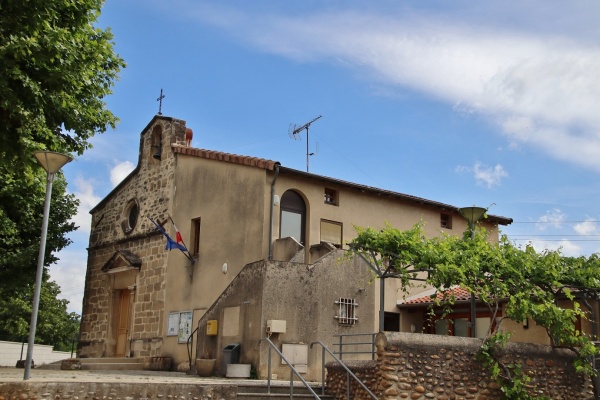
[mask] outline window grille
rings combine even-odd
[[[339,308],[338,313],[335,317],[338,321],[339,324],[350,325],[354,325],[359,320],[356,316],[356,309],[358,305],[354,299],[344,298],[339,298],[339,300],[335,302]]]

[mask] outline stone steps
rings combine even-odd
[[[238,385],[237,390],[237,400],[288,400],[291,398],[289,385],[283,386],[271,386],[269,392],[267,385],[254,385],[250,386]],[[315,398],[306,387],[295,384],[293,391],[293,397],[300,399],[313,399]],[[328,400],[334,399],[332,396],[321,394],[322,390],[320,385],[311,385],[311,387],[321,399]]]

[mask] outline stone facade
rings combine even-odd
[[[462,399],[490,400],[503,398],[499,384],[492,380],[480,362],[475,359],[482,340],[476,339],[417,334],[391,333],[386,334],[380,333],[376,339],[380,384],[385,400],[400,399],[435,399],[439,400]],[[546,396],[552,399],[594,399],[591,379],[576,374],[572,365],[573,353],[565,350],[551,348],[547,346],[518,343],[508,343],[504,351],[503,361],[523,364],[523,372],[532,377],[532,384],[538,388],[537,392],[531,394],[535,396]]]
[[[0,400],[76,400],[122,399],[133,400],[189,399],[194,400],[233,400],[237,399],[236,387],[232,385],[203,385],[196,383],[181,383],[175,384],[153,383],[89,382],[78,383],[70,382],[37,382],[33,383],[23,382],[0,383]]]
[[[344,363],[354,374],[357,378],[361,380],[370,391],[380,400],[383,393],[382,387],[379,384],[379,375],[376,361],[368,361],[348,361]],[[336,362],[330,362],[325,365],[327,369],[326,386],[326,393],[340,400],[348,398],[348,376],[347,371]],[[355,380],[350,378],[350,392],[352,400],[373,400],[370,394]]]
[[[164,251],[164,238],[147,217],[167,216],[174,190],[172,185],[176,159],[170,152],[162,151],[161,161],[148,156],[159,142],[163,150],[174,141],[184,140],[185,124],[181,121],[168,118],[154,119],[141,136],[140,155],[137,168],[104,200],[92,210],[92,228],[88,253],[88,266],[82,314],[81,335],[78,347],[78,357],[129,356],[160,356],[165,323],[164,316],[166,279],[165,272],[169,253]],[[120,325],[118,310],[121,291],[128,291],[130,306],[127,326]],[[140,259],[140,266],[132,266],[124,259],[116,262],[108,268],[107,264],[117,252],[127,252]],[[119,329],[125,330],[126,338],[121,351],[117,348]],[[134,202],[139,214],[133,224],[129,219],[128,213]]]

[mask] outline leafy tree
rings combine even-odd
[[[117,119],[107,108],[103,99],[112,92],[112,87],[124,62],[114,51],[111,31],[94,27],[100,12],[103,0],[0,0],[0,144],[0,254],[0,337],[18,341],[28,330],[35,277],[46,180],[46,174],[36,163],[32,156],[33,150],[48,150],[81,155],[90,146],[89,139],[95,134],[115,126]],[[60,290],[55,283],[49,281],[48,266],[59,260],[53,254],[70,244],[67,234],[77,228],[69,220],[75,214],[78,201],[71,195],[67,195],[65,179],[59,173],[54,180],[45,258],[44,273],[36,339],[44,343],[53,344],[62,343],[76,325],[77,316],[67,313],[65,300],[57,300]]]
[[[39,248],[45,190],[46,173],[40,168],[34,174],[31,182],[16,179],[15,174],[4,164],[0,164],[0,179],[3,183],[0,189],[0,339],[19,341],[28,334]],[[54,345],[64,341],[64,335],[71,335],[73,330],[68,322],[76,317],[67,313],[67,300],[57,300],[60,291],[55,282],[49,282],[48,267],[59,260],[53,253],[61,250],[71,242],[66,235],[77,227],[69,220],[75,213],[78,202],[73,195],[66,195],[66,182],[60,174],[55,177],[52,192],[43,278],[36,336],[37,342]],[[48,324],[56,326],[52,330]]]
[[[28,158],[32,150],[43,148],[56,151],[81,153],[90,146],[88,139],[98,132],[104,132],[108,126],[114,127],[117,119],[107,108],[103,98],[111,93],[113,84],[125,62],[113,51],[112,34],[109,29],[103,30],[95,26],[103,0],[70,0],[56,1],[34,0],[1,0],[0,5],[0,103],[0,136],[2,160],[14,164],[24,157]]]
[[[419,223],[407,231],[400,231],[388,225],[383,229],[357,228],[358,236],[350,244],[351,249],[371,257],[372,262],[385,263],[396,270],[405,290],[411,287],[419,272],[428,271],[427,283],[437,289],[436,304],[450,311],[454,300],[448,289],[458,286],[475,295],[480,303],[486,304],[494,319],[502,308],[502,317],[521,322],[529,317],[546,330],[552,346],[569,348],[577,355],[575,366],[578,372],[593,374],[588,358],[598,352],[591,338],[578,331],[575,323],[578,318],[587,319],[587,314],[579,304],[587,298],[597,299],[600,291],[600,261],[597,255],[575,258],[563,257],[559,251],[546,251],[538,253],[529,245],[523,249],[513,246],[505,236],[501,236],[499,244],[491,243],[484,228],[465,233],[464,237],[448,236],[425,238]],[[504,365],[496,355],[498,350],[508,341],[510,334],[500,331],[488,332],[480,353],[483,362],[503,385],[504,392],[507,398],[530,399],[526,389],[530,382],[529,376],[521,373],[520,365]],[[558,299],[567,299],[573,301],[573,309],[558,307]]]
[[[71,351],[72,339],[78,335],[80,319],[78,314],[67,311],[68,300],[58,299],[60,288],[56,283],[46,279],[42,283],[36,335],[36,343],[42,344],[53,345],[55,350],[64,351]],[[29,335],[29,325],[32,309],[32,301],[34,285],[29,285],[14,293],[13,297],[0,297],[0,338],[12,341],[21,341]]]

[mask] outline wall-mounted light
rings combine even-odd
[[[280,202],[280,197],[278,195],[274,195],[273,200],[273,205],[275,206],[279,206]]]
[[[228,270],[228,264],[226,263],[224,263],[222,267],[222,270],[223,274],[226,274]]]

